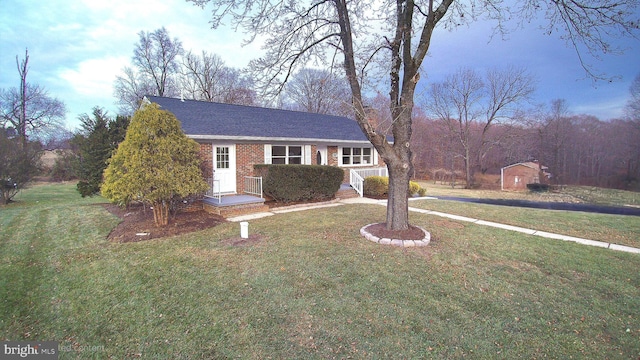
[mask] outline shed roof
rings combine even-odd
[[[182,124],[183,131],[190,137],[196,139],[260,140],[266,141],[301,140],[312,140],[324,142],[353,143],[369,143],[356,121],[345,117],[269,108],[200,101],[152,96],[145,96],[148,101],[159,104],[162,109],[172,112]]]
[[[509,168],[517,166],[523,166],[531,168],[537,170],[545,170],[549,168],[536,162],[519,162],[521,163],[517,163],[510,165],[506,166],[502,168],[503,170]]]

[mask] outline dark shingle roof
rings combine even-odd
[[[355,121],[344,117],[267,108],[218,103],[151,96],[146,96],[149,101],[159,104],[162,109],[170,111],[180,120],[184,132],[191,137],[200,138],[232,138],[263,139],[267,138],[280,139],[312,139],[343,142],[348,141],[359,142],[368,141]]]

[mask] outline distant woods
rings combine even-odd
[[[605,122],[591,115],[574,115],[565,110],[565,100],[554,100],[547,111],[536,114],[530,114],[517,123],[497,124],[484,133],[484,123],[475,122],[470,125],[468,147],[472,154],[469,158],[471,187],[479,174],[500,174],[500,168],[514,163],[537,160],[543,165],[548,167],[554,184],[571,184],[618,188],[640,191],[640,122],[638,118],[616,119]],[[466,147],[461,143],[458,133],[451,131],[450,124],[419,114],[414,119],[412,144],[416,177],[449,182],[454,179],[464,184]]]

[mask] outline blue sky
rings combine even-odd
[[[145,1],[129,0],[96,1],[92,0],[0,0],[0,89],[18,86],[19,78],[16,66],[16,56],[24,57],[25,48],[29,48],[30,66],[28,81],[45,87],[51,95],[65,102],[68,108],[67,127],[73,130],[78,124],[77,117],[83,113],[90,113],[94,106],[101,106],[114,115],[117,109],[113,95],[113,82],[123,67],[130,64],[134,46],[140,31],[153,31],[165,25],[171,36],[180,39],[186,49],[198,52],[204,50],[221,56],[229,66],[242,67],[252,58],[261,53],[260,44],[256,43],[240,47],[244,35],[228,29],[212,30],[208,23],[211,13],[182,0]],[[535,26],[512,32],[504,42],[499,36],[490,41],[491,25],[486,23],[474,23],[451,31],[440,29],[434,34],[430,54],[423,65],[421,85],[426,87],[429,83],[441,81],[448,75],[463,67],[470,67],[480,71],[507,65],[525,68],[538,80],[534,102],[547,104],[558,98],[566,99],[572,113],[594,115],[604,120],[619,117],[628,98],[631,81],[640,71],[640,40],[627,40],[618,44],[627,49],[623,56],[606,56],[601,60],[587,59],[597,70],[620,79],[613,82],[595,82],[587,78],[574,51],[554,34],[546,36]],[[379,89],[384,94],[388,89]]]

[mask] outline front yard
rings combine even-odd
[[[640,262],[638,255],[579,245],[412,213],[411,222],[432,232],[432,243],[426,248],[403,249],[375,244],[359,236],[360,226],[384,220],[384,207],[373,205],[349,205],[283,214],[251,221],[249,231],[258,240],[248,243],[236,243],[240,225],[226,222],[209,229],[180,236],[126,244],[107,242],[106,237],[120,220],[97,204],[104,200],[80,198],[72,185],[46,185],[27,190],[16,199],[20,202],[0,209],[0,300],[0,337],[4,340],[53,340],[61,342],[60,358],[146,358],[150,359],[237,358],[443,358],[594,358],[627,359],[640,357]],[[608,222],[594,223],[601,233],[612,231]]]

